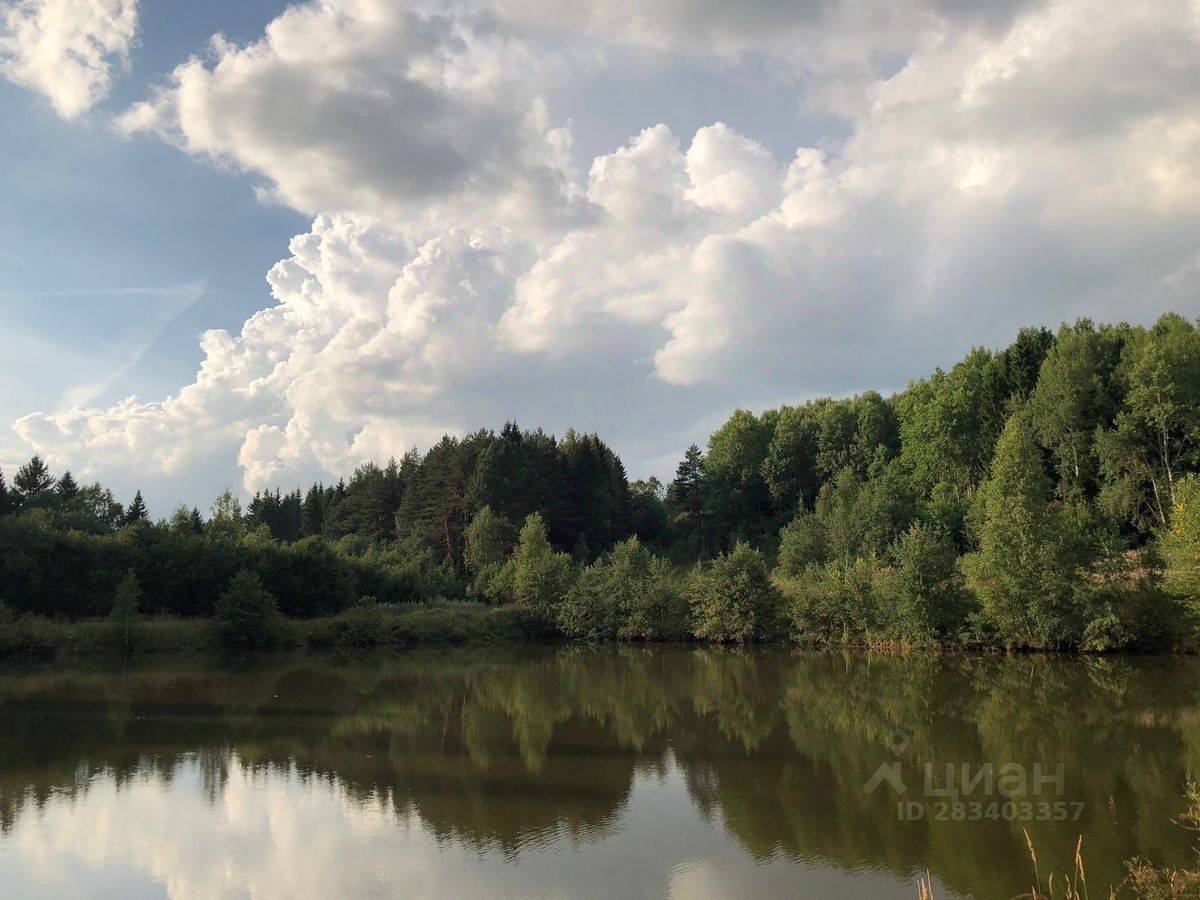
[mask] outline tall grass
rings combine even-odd
[[[1197,900],[1200,896],[1200,848],[1197,848],[1196,869],[1160,868],[1139,857],[1126,862],[1128,875],[1121,884],[1107,887],[1107,899],[1128,898],[1135,900]],[[1036,847],[1028,830],[1023,831],[1032,866],[1033,884],[1029,891],[1013,900],[1090,900],[1083,854],[1083,836],[1078,838],[1072,869],[1064,874],[1051,872],[1043,879]],[[1200,784],[1189,781],[1186,790],[1187,809],[1176,821],[1180,826],[1200,833]],[[917,882],[918,900],[934,900],[932,876],[928,873]]]

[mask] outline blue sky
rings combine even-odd
[[[201,4],[142,3],[140,43],[111,94],[85,121],[62,121],[44,97],[0,80],[0,121],[6,122],[0,181],[0,300],[10,347],[1,375],[13,388],[0,394],[0,448],[16,444],[10,423],[30,411],[55,409],[73,391],[106,385],[91,401],[106,404],[131,394],[157,396],[191,378],[201,358],[196,335],[210,327],[235,328],[265,302],[264,272],[286,252],[288,239],[308,222],[292,210],[258,203],[242,176],[200,165],[160,142],[127,138],[114,132],[105,114],[141,99],[187,55],[204,52],[210,37],[218,31],[248,39],[257,35],[283,4],[214,1]]]
[[[13,0],[0,8],[0,303],[7,351],[0,360],[0,466],[7,470],[35,451],[128,494],[141,486],[158,514],[180,500],[203,505],[226,484],[243,491],[342,475],[358,462],[515,417],[528,426],[595,428],[618,448],[632,474],[669,474],[685,445],[700,440],[736,406],[759,408],[828,393],[895,389],[979,345],[1003,346],[1020,326],[1089,317],[1150,322],[1164,311],[1199,313],[1200,10],[1188,0],[1160,0],[1137,14],[1102,15],[1090,0],[1020,0],[975,4],[840,2],[819,4],[585,3],[580,0],[463,0],[438,6],[395,0],[284,4]]]

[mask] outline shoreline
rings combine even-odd
[[[951,642],[913,644],[891,641],[878,642],[818,643],[796,641],[785,636],[741,644],[698,639],[659,641],[580,640],[564,636],[549,622],[518,608],[467,603],[354,607],[336,615],[308,618],[279,617],[273,640],[261,646],[229,647],[220,642],[216,618],[144,617],[137,622],[127,640],[110,619],[59,621],[29,615],[0,623],[0,663],[20,662],[61,663],[78,659],[104,657],[150,657],[166,655],[225,655],[256,656],[282,652],[314,650],[409,650],[431,647],[545,646],[551,644],[583,646],[666,646],[783,648],[804,651],[899,655],[1055,656],[1080,658],[1119,657],[1178,657],[1195,655],[1185,650],[1126,650],[1106,652],[979,645]]]

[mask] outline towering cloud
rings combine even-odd
[[[933,4],[899,16],[888,3],[754,4],[740,22],[725,22],[719,4],[639,4],[637,15],[600,17],[582,5],[503,0],[493,9],[429,16],[375,0],[343,0],[290,8],[249,47],[214,41],[212,61],[191,60],[152,98],[121,117],[125,130],[158,134],[199,157],[252,173],[266,195],[316,217],[268,277],[277,304],[254,315],[237,336],[211,331],[196,381],[165,401],[26,416],[17,431],[49,456],[171,469],[187,458],[237,460],[249,488],[344,470],[356,462],[514,415],[536,425],[599,427],[640,469],[662,463],[736,403],[787,402],[815,393],[896,387],[975,343],[1002,341],[1020,325],[1076,317],[1148,319],[1167,309],[1200,313],[1200,19],[1196,4],[1175,0],[1128,8],[1086,0],[965,7]],[[730,40],[719,52],[768,55],[810,87],[809,99],[841,112],[843,136],[778,159],[758,141],[718,122],[681,136],[654,124],[580,173],[572,169],[566,110],[550,110],[537,88],[545,77],[570,78],[571,59],[602,68],[615,43],[649,46],[665,66],[719,32]],[[856,24],[900,56],[858,85],[832,60]],[[824,46],[810,68],[778,40],[780,28]]]

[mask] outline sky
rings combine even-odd
[[[874,389],[889,393],[980,346],[1004,347],[1021,327],[1075,320],[1151,322],[1164,312],[1200,315],[1200,1],[951,0],[610,0],[329,0],[288,4],[248,0],[0,0],[0,384],[0,468],[9,474],[34,452],[127,498],[139,487],[157,516],[181,501],[206,507],[217,493],[336,480],[360,463],[514,419],[526,427],[596,431],[620,453],[631,476],[669,476],[687,444],[702,442],[732,412]]]

